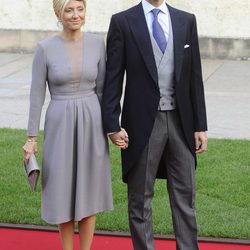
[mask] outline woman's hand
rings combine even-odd
[[[117,146],[122,149],[124,149],[128,148],[129,138],[127,132],[126,133],[125,129],[121,128],[122,129],[118,132],[113,133],[109,135],[109,137],[113,144]]]
[[[26,142],[22,148],[23,148],[24,152],[24,158],[23,156],[25,164],[28,164],[29,159],[31,154],[37,154],[38,150],[37,141],[36,137],[31,137],[29,138],[28,138]]]

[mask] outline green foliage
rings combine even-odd
[[[235,238],[250,239],[250,232],[249,228],[250,222],[250,141],[244,140],[235,140],[209,139],[209,152],[198,157],[198,167],[196,173],[196,180],[197,194],[196,198],[197,216],[200,236],[224,237]],[[0,222],[11,223],[46,225],[40,218],[40,208],[41,184],[39,181],[37,193],[31,193],[28,186],[22,164],[22,146],[26,139],[26,135],[24,130],[0,129],[0,155],[1,159],[0,164]],[[128,231],[127,200],[127,191],[126,186],[121,179],[120,151],[111,144],[110,149],[114,206],[113,212],[106,212],[98,214],[97,219],[97,230],[122,231]],[[173,234],[172,222],[165,180],[157,180],[155,188],[155,196],[152,203],[154,227],[154,232],[161,234]],[[38,160],[41,166],[41,151],[38,156]],[[41,149],[42,133],[39,139]]]

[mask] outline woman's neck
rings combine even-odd
[[[73,30],[68,30],[64,29],[61,33],[62,34],[60,34],[63,39],[69,41],[77,41],[81,39],[82,38],[82,34],[81,30],[77,30],[71,31]]]

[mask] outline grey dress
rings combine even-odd
[[[45,97],[46,85],[48,86],[51,98],[45,117],[42,174],[42,219],[51,224],[60,224],[72,220],[79,221],[85,217],[113,208],[109,156],[107,138],[103,133],[100,104],[105,73],[105,49],[103,37],[88,33],[84,33],[81,40],[74,42],[69,42],[56,35],[39,42],[36,49],[33,62],[31,91],[30,96],[30,109],[28,127],[28,136],[38,136],[41,112]]]

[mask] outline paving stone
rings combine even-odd
[[[214,138],[231,138],[250,139],[250,66],[250,61],[209,60],[202,60],[204,84],[208,119],[208,136]],[[32,54],[14,54],[2,53],[0,56],[0,127],[23,128],[27,127],[29,103],[29,96],[31,77]],[[45,104],[43,108],[40,128],[43,129],[44,118],[45,112],[49,102],[49,94],[47,92]]]

